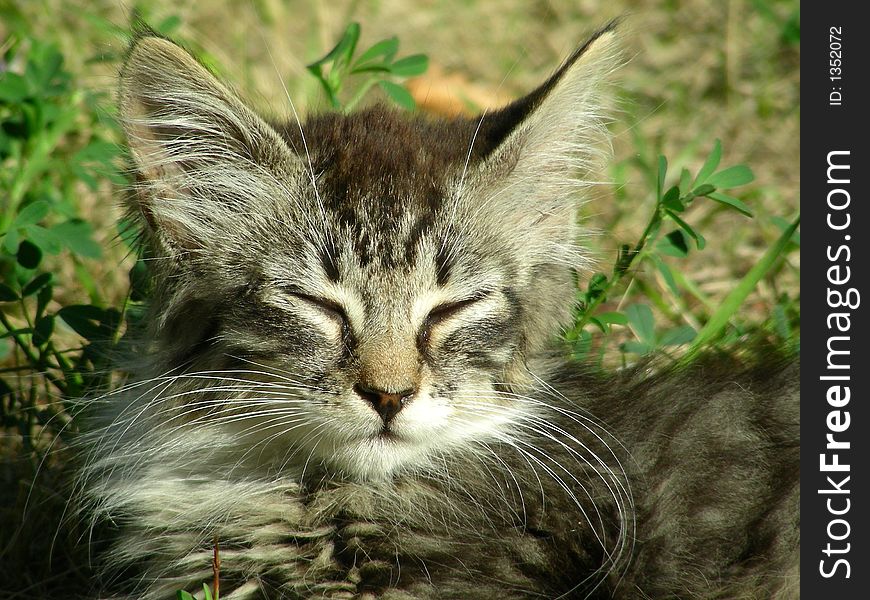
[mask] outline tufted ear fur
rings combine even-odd
[[[575,267],[583,258],[574,252],[576,236],[577,192],[591,183],[586,177],[596,171],[606,145],[607,134],[602,113],[605,103],[602,92],[608,75],[620,65],[614,23],[610,23],[574,52],[550,78],[531,93],[495,113],[482,117],[476,141],[485,157],[467,176],[461,195],[475,199],[477,216],[487,212],[502,221],[507,218],[512,226],[508,228],[520,235],[522,244],[531,252],[538,250],[547,262],[565,262]]]
[[[256,198],[274,198],[287,192],[286,185],[302,170],[302,163],[273,128],[245,106],[233,92],[220,82],[188,53],[170,41],[146,32],[133,42],[121,74],[120,89],[120,115],[129,143],[138,183],[136,210],[144,219],[149,233],[168,251],[194,251],[205,246],[242,213],[248,212]]]

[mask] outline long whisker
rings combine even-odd
[[[287,100],[289,104],[299,131],[301,140],[304,148],[309,177],[316,200],[321,219],[326,222],[326,211],[321,197],[317,187],[317,177],[314,170],[310,151],[301,120],[291,96],[279,71],[270,47],[262,31],[259,31],[274,70]],[[326,236],[324,243],[334,247],[334,241],[332,237],[332,231],[328,228],[319,228]]]

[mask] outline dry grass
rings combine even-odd
[[[621,184],[603,188],[600,199],[589,208],[589,224],[602,232],[599,253],[605,260],[618,242],[636,239],[651,207],[650,187],[631,161],[666,154],[677,172],[682,165],[697,169],[717,136],[723,140],[724,164],[748,163],[757,175],[749,199],[759,218],[751,220],[710,207],[695,207],[692,219],[707,236],[710,249],[696,255],[685,269],[714,303],[722,298],[779,234],[769,216],[790,217],[799,210],[799,47],[780,40],[781,23],[758,11],[750,0],[708,1],[533,0],[410,2],[406,0],[305,2],[288,0],[145,1],[154,19],[176,14],[183,18],[179,36],[205,51],[254,105],[275,115],[291,115],[279,74],[303,114],[325,106],[316,84],[303,67],[331,46],[351,19],[361,22],[364,46],[397,34],[403,54],[422,52],[431,56],[430,78],[415,84],[419,99],[447,92],[484,106],[515,97],[539,83],[588,32],[615,17],[627,15],[625,41],[629,60],[620,75],[620,110],[614,124],[614,171],[608,175]],[[61,487],[66,457],[53,456],[34,485],[27,519],[20,518],[38,463],[21,445],[19,433],[10,430],[0,444],[0,572],[0,598],[74,597],[87,591],[89,574],[72,566],[83,556],[74,548],[74,534],[59,525],[67,496]],[[98,31],[86,15],[97,15],[122,26],[127,21],[129,6],[116,1],[24,0],[17,2],[43,38],[57,41],[84,86],[112,90],[116,65],[93,65],[86,60],[97,52],[120,51],[120,41]],[[752,320],[763,321],[781,290],[799,296],[799,258],[794,254],[775,282],[766,281],[744,307]],[[122,298],[126,283],[122,248],[114,248],[94,276],[109,300]],[[82,197],[82,204],[102,229],[99,239],[110,241],[117,211],[106,195]],[[797,0],[766,3],[783,20],[794,9]],[[85,293],[69,284],[64,298],[83,301]]]

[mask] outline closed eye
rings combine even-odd
[[[314,307],[329,317],[341,324],[343,337],[349,337],[351,330],[349,320],[345,311],[342,306],[330,300],[310,295],[300,291],[296,288],[284,288],[284,292],[289,296],[297,298]]]
[[[428,344],[431,333],[431,328],[436,325],[452,318],[457,315],[470,306],[486,298],[488,293],[480,293],[459,301],[441,304],[432,309],[425,319],[418,335],[418,345],[422,348]]]

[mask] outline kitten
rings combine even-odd
[[[538,90],[502,109],[475,119],[434,121],[377,106],[348,116],[327,113],[299,124],[269,122],[248,109],[235,94],[175,44],[146,31],[134,41],[121,76],[120,106],[138,182],[131,212],[141,225],[154,282],[148,343],[136,381],[90,404],[91,434],[80,484],[95,521],[117,531],[106,561],[106,587],[131,598],[171,598],[176,589],[198,590],[210,578],[213,545],[221,546],[221,598],[797,598],[798,520],[797,365],[774,361],[748,368],[723,357],[671,372],[629,371],[606,378],[583,375],[581,366],[563,361],[553,339],[570,320],[575,270],[585,259],[577,243],[577,201],[607,137],[602,121],[602,86],[619,61],[612,25],[585,42]]]

